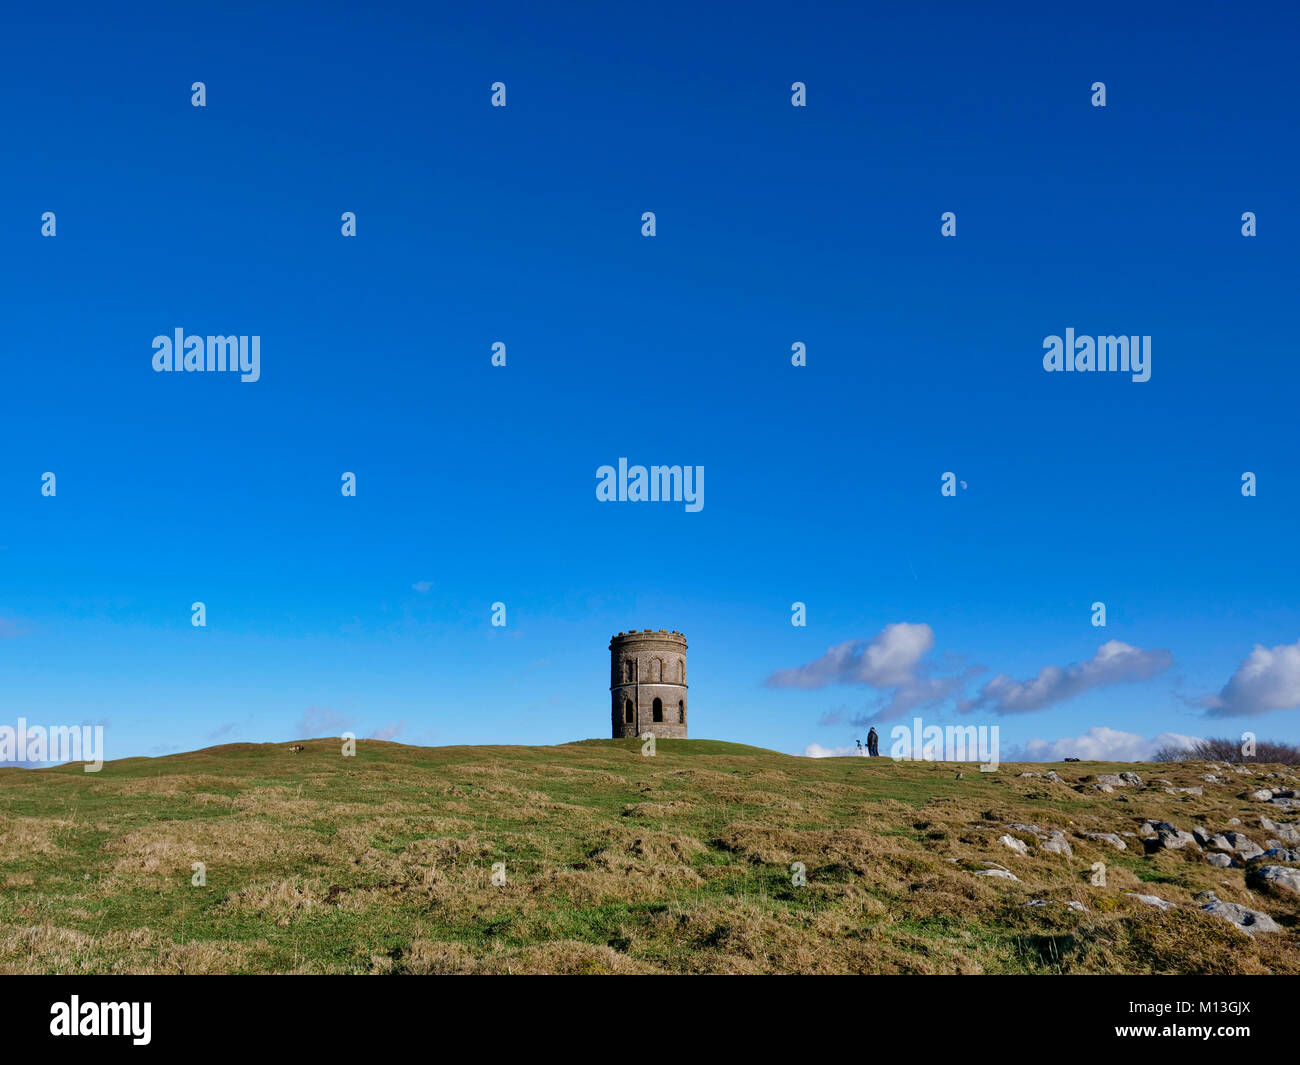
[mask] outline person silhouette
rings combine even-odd
[[[875,757],[879,755],[878,745],[879,739],[873,726],[868,733],[867,743],[868,751],[870,757]]]

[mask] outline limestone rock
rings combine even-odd
[[[1261,817],[1259,821],[1260,827],[1266,831],[1271,833],[1284,843],[1293,845],[1300,844],[1300,828],[1290,823],[1276,823],[1265,817]]]
[[[1141,894],[1129,892],[1125,892],[1125,894],[1136,899],[1144,904],[1158,908],[1162,910],[1170,910],[1176,908],[1176,904],[1152,895]]]
[[[1300,863],[1300,847],[1294,848],[1271,848],[1256,856],[1252,859],[1253,863],[1266,862],[1295,862]]]
[[[1061,830],[1052,830],[1049,838],[1042,840],[1039,844],[1039,849],[1047,853],[1060,854],[1071,857],[1073,853],[1068,839]]]
[[[1280,932],[1280,928],[1272,917],[1260,911],[1253,910],[1240,904],[1227,902],[1218,899],[1214,892],[1210,891],[1196,896],[1204,904],[1200,907],[1203,911],[1227,920],[1241,931],[1252,936],[1257,933]]]
[[[999,837],[999,841],[1019,855],[1024,856],[1028,855],[1028,848],[1024,842],[1008,834],[1004,834],[1003,836]]]
[[[1254,886],[1278,888],[1285,892],[1300,896],[1300,869],[1276,865],[1255,865],[1249,872],[1248,879]]]
[[[1175,850],[1190,846],[1200,849],[1192,834],[1178,829],[1169,822],[1160,822],[1155,825],[1157,836],[1155,843],[1156,849],[1166,849]]]
[[[1228,832],[1211,836],[1208,845],[1210,849],[1224,852],[1241,857],[1244,861],[1264,853],[1263,849],[1243,834],[1238,832]]]

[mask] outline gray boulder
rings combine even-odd
[[[1252,864],[1275,862],[1291,862],[1300,863],[1300,847],[1295,848],[1271,848],[1256,856],[1252,860]]]
[[[1252,936],[1257,933],[1280,932],[1280,928],[1270,916],[1260,911],[1253,910],[1240,904],[1220,901],[1212,890],[1196,896],[1203,902],[1201,909],[1205,912],[1227,920],[1244,933]]]
[[[1300,896],[1300,869],[1276,865],[1254,865],[1248,874],[1248,879],[1254,886],[1275,888],[1287,893]]]
[[[1155,825],[1157,836],[1155,843],[1155,849],[1164,849],[1177,850],[1189,846],[1200,849],[1192,834],[1178,829],[1173,825],[1167,822],[1160,822]]]
[[[1071,857],[1073,853],[1068,839],[1061,830],[1052,830],[1050,837],[1039,842],[1039,849],[1047,853],[1060,854]]]
[[[1259,822],[1261,828],[1277,837],[1283,843],[1295,845],[1300,843],[1300,828],[1290,823],[1276,823],[1265,817],[1260,817]]]
[[[1259,855],[1263,853],[1263,849],[1253,842],[1242,833],[1234,832],[1229,832],[1220,837],[1215,837],[1216,840],[1222,840],[1229,844],[1228,850],[1246,860]],[[1215,849],[1225,849],[1220,846]]]
[[[998,841],[1021,856],[1026,856],[1028,853],[1028,848],[1024,842],[1009,835],[1000,836]]]

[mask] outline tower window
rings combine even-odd
[[[633,723],[633,708],[631,700],[625,700],[625,723]]]
[[[654,698],[652,706],[652,717],[654,722],[663,722],[663,706],[661,698]]]
[[[684,700],[679,700],[678,710],[679,708],[679,723],[684,723],[685,719]]]

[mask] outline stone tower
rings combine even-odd
[[[679,632],[645,630],[620,632],[610,642],[611,668],[612,734],[614,738],[639,736],[649,731],[657,738],[687,738],[686,638]]]

